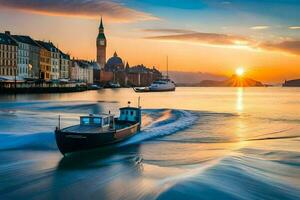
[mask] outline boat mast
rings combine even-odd
[[[58,130],[60,130],[61,126],[61,115],[59,115],[58,120]]]
[[[169,66],[168,59],[168,55],[167,58],[166,62],[167,68],[167,79],[168,77],[168,64]]]
[[[138,98],[138,108],[141,108],[140,103],[140,95]]]

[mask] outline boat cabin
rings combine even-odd
[[[112,127],[114,123],[114,115],[109,114],[95,115],[91,114],[88,116],[81,116],[80,119],[80,125],[86,126],[87,125],[92,125],[100,127]]]
[[[119,120],[122,121],[135,122],[139,122],[141,121],[140,116],[141,118],[141,110],[140,108],[132,107],[128,107],[130,106],[126,107],[120,108],[120,113]]]

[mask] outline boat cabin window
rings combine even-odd
[[[103,120],[103,124],[104,126],[109,124],[109,118],[104,118]]]
[[[110,122],[110,116],[105,117],[91,116],[87,116],[85,117],[81,117],[80,120],[80,124],[83,125],[93,125],[104,126],[108,126]],[[112,118],[113,120],[113,117]]]
[[[90,124],[90,118],[88,117],[82,117],[81,120],[81,124],[86,125]]]
[[[94,118],[93,119],[93,123],[96,124],[101,125],[102,119],[98,117]]]

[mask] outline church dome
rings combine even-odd
[[[122,59],[118,56],[116,52],[115,52],[113,56],[113,58],[112,56],[109,60],[108,58],[107,64],[106,64],[108,68],[113,69],[124,68],[124,65]]]

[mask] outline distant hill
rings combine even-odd
[[[175,82],[177,86],[181,86],[202,87],[258,87],[267,86],[262,83],[258,81],[245,77],[239,77],[233,74],[230,78],[225,76],[212,74],[211,73],[191,72],[169,71],[169,77]],[[163,72],[164,75],[167,72]]]
[[[234,75],[228,79],[223,81],[205,80],[200,82],[197,86],[204,87],[261,87],[266,86],[260,82],[249,78],[243,77],[239,77],[235,75]]]
[[[187,72],[173,71],[169,71],[169,77],[178,85],[190,85],[199,84],[201,81],[206,80],[223,81],[227,79],[228,79],[228,77],[220,75],[211,74],[211,73],[192,72]],[[163,72],[163,74],[166,74],[166,72]]]
[[[291,80],[285,81],[285,84],[284,82],[283,87],[300,87],[300,79],[294,79],[296,80]]]

